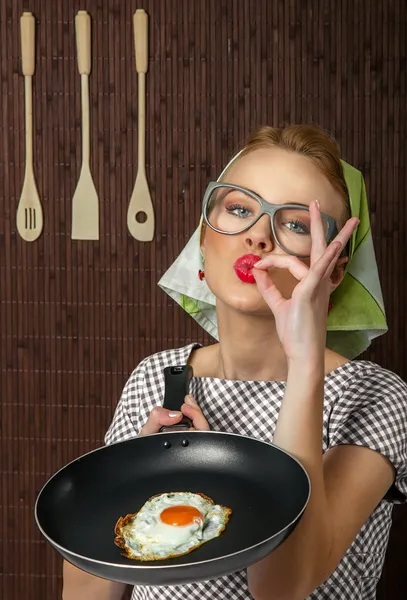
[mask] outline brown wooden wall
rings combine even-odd
[[[100,445],[126,378],[141,358],[155,351],[206,338],[157,288],[156,281],[178,253],[197,224],[203,191],[209,179],[215,177],[238,142],[257,124],[314,121],[331,130],[340,141],[344,158],[363,170],[369,192],[374,238],[391,332],[372,346],[367,356],[407,378],[406,343],[407,170],[406,69],[407,0],[37,0],[0,0],[1,20],[0,188],[1,482],[1,570],[0,597],[5,600],[49,600],[60,597],[60,559],[38,533],[33,518],[34,500],[42,485],[54,471],[69,460]],[[91,166],[100,198],[101,234],[99,242],[71,241],[71,199],[78,179],[81,156],[80,127],[80,80],[76,64],[74,17],[79,8],[88,10],[92,18],[93,71],[90,79],[91,113]],[[138,243],[126,231],[126,213],[136,174],[137,148],[137,84],[133,54],[132,15],[136,8],[145,8],[151,17],[147,109],[147,170],[156,212],[156,235],[153,243]],[[36,243],[25,244],[16,233],[15,214],[24,176],[24,86],[20,65],[19,19],[23,10],[31,10],[37,19],[36,72],[34,79],[34,143],[35,171],[45,217],[44,233]],[[407,598],[407,508],[399,508],[378,597],[382,600],[401,600]]]

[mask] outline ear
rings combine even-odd
[[[333,286],[333,291],[338,287],[343,280],[345,273],[345,267],[348,261],[348,257],[342,257],[338,259],[338,260],[332,273],[330,278]]]
[[[205,242],[206,224],[204,223],[202,223],[200,235],[200,248],[203,259],[205,256]]]

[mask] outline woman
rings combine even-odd
[[[208,292],[198,302],[184,295],[179,302],[189,311],[209,319],[219,336],[219,343],[204,347],[195,344],[176,350],[165,351],[143,360],[129,379],[106,437],[106,443],[158,432],[161,426],[178,423],[183,414],[191,418],[195,429],[207,430],[211,428],[233,431],[271,441],[296,456],[310,473],[312,492],[306,511],[295,531],[274,553],[246,570],[213,581],[166,588],[133,588],[133,600],[197,599],[214,598],[269,600],[373,599],[381,571],[390,527],[393,501],[403,501],[407,493],[406,439],[407,425],[407,387],[397,376],[368,361],[354,361],[326,347],[327,314],[331,295],[346,278],[346,263],[353,250],[359,218],[350,215],[352,204],[337,146],[325,132],[314,126],[292,126],[281,129],[265,127],[254,133],[239,154],[229,164],[218,182],[210,185],[205,196],[203,212],[204,222],[199,234],[202,269],[192,274],[216,299],[216,320],[212,314]],[[125,586],[89,576],[66,564],[64,568],[64,600],[110,600],[121,598]],[[189,362],[195,375],[181,412],[173,414],[163,409],[163,367]],[[171,276],[160,282],[167,291],[187,287],[186,281],[191,275],[186,267],[178,286]],[[195,251],[188,245],[184,265],[194,264],[194,252],[199,255],[198,243]],[[343,294],[331,310],[343,315]],[[365,247],[363,259],[374,263],[374,253],[367,256]],[[365,206],[359,205],[359,213],[362,220]],[[359,302],[359,313],[368,302]],[[353,352],[359,342],[354,338]]]

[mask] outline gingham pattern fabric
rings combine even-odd
[[[354,361],[340,367],[325,377],[323,451],[340,444],[354,444],[369,447],[389,458],[397,472],[396,481],[387,497],[378,505],[329,579],[309,596],[307,600],[374,600],[376,585],[381,573],[390,530],[393,502],[404,502],[407,496],[407,386],[398,376],[368,361]],[[274,431],[285,389],[284,382],[236,381],[211,378],[192,378],[190,389],[200,406],[212,429],[234,432],[272,442]],[[185,364],[196,343],[183,348],[161,352],[142,361],[128,380],[105,439],[107,445],[137,436],[153,407],[163,403],[164,393],[163,369],[167,366]],[[247,584],[246,571],[241,571],[215,580],[179,586],[159,587],[134,587],[132,600],[247,600],[251,598]]]

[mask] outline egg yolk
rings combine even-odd
[[[160,518],[163,523],[174,526],[183,526],[192,524],[198,520],[202,520],[203,517],[199,510],[193,506],[185,505],[176,505],[178,506],[173,506],[166,509],[160,514]]]

